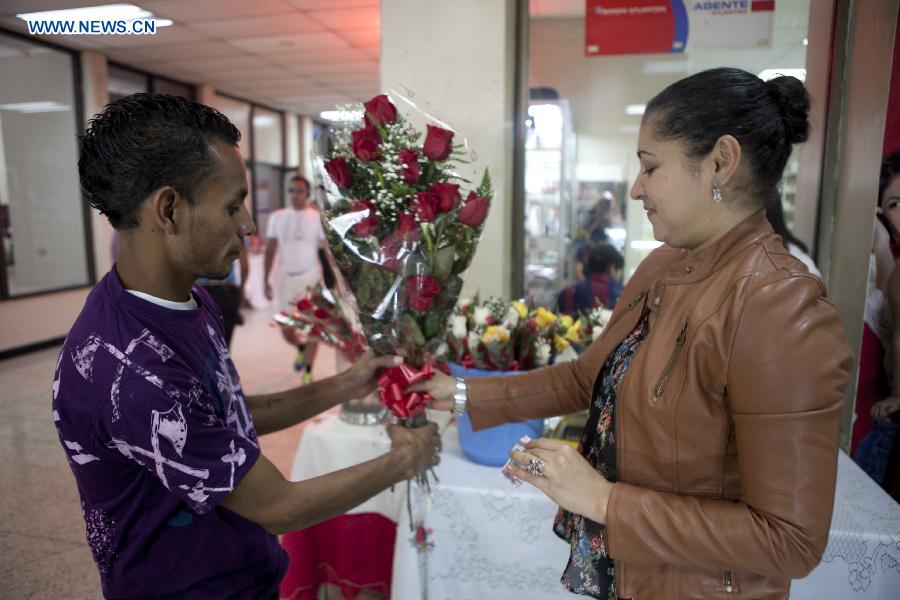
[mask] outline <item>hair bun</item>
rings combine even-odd
[[[794,76],[779,76],[766,82],[766,88],[769,95],[777,105],[785,127],[786,136],[791,144],[802,143],[808,139],[810,126],[808,116],[810,105],[809,95],[803,83]]]

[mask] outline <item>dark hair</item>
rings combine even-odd
[[[885,156],[881,168],[879,185],[878,206],[880,206],[883,199],[884,192],[893,179],[900,174],[900,150],[895,150]]]
[[[305,183],[308,191],[312,190],[311,189],[311,185],[309,180],[304,176],[297,174],[290,177],[289,182],[300,181]]]
[[[130,229],[139,226],[138,207],[150,193],[162,186],[170,185],[192,203],[197,190],[210,174],[213,158],[209,144],[217,140],[235,146],[240,139],[240,131],[222,114],[213,108],[175,96],[151,93],[136,93],[109,104],[89,122],[88,130],[82,139],[79,166],[81,185],[90,205],[108,218],[115,229]]]
[[[624,258],[618,250],[609,244],[600,243],[592,246],[585,267],[585,273],[589,275],[608,272],[610,267],[614,265],[616,269],[622,269],[624,265]]]
[[[644,119],[651,118],[657,139],[677,140],[683,144],[689,157],[697,160],[712,151],[718,137],[729,134],[737,139],[750,166],[751,179],[749,191],[758,197],[770,201],[783,172],[793,144],[806,141],[809,131],[809,96],[801,81],[791,76],[779,76],[767,82],[752,74],[736,68],[718,68],[701,72],[670,85],[647,104]]]
[[[788,251],[788,243],[792,244],[800,248],[803,252],[808,254],[807,246],[788,229],[785,222],[782,202],[780,196],[776,193],[774,198],[770,201],[766,203],[766,216],[774,231],[781,236],[784,247]]]

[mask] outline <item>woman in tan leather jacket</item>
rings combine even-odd
[[[721,68],[703,72],[671,85],[648,103],[640,131],[637,151],[641,166],[630,195],[642,203],[661,246],[643,261],[629,281],[604,332],[578,360],[513,377],[473,379],[464,383],[440,374],[421,387],[435,396],[434,408],[467,410],[475,429],[591,408],[588,424],[578,450],[557,440],[537,439],[512,457],[527,467],[516,474],[541,490],[561,506],[553,529],[573,546],[561,583],[573,592],[600,598],[788,598],[791,578],[805,577],[819,561],[826,545],[834,497],[840,413],[852,358],[836,308],[826,300],[823,283],[788,253],[766,220],[763,199],[772,198],[793,145],[807,139],[809,98],[800,80],[783,76],[766,82],[742,70]]]

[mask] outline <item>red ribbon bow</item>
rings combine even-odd
[[[433,374],[433,365],[429,362],[419,371],[404,363],[398,366],[390,368],[384,371],[377,381],[380,388],[379,394],[382,404],[391,410],[396,417],[407,418],[425,411],[425,407],[432,399],[428,393],[422,392],[405,392],[407,388],[416,383],[429,379]]]

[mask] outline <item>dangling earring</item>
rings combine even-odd
[[[715,182],[713,186],[713,203],[717,204],[721,203],[723,199],[722,191],[720,186],[718,182]]]

